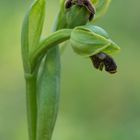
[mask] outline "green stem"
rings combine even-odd
[[[59,44],[60,43],[61,43],[69,39],[72,31],[71,29],[63,29],[58,31],[57,31],[48,37],[47,37],[41,41],[39,46],[32,54],[30,59],[31,63],[32,70],[34,70],[35,66],[37,65],[38,61],[42,55],[42,58],[52,46],[53,47]]]
[[[29,136],[29,140],[36,140],[36,126],[37,114],[36,109],[37,111],[36,95],[36,76],[34,75],[25,75],[26,77],[26,95],[27,111],[28,126]]]

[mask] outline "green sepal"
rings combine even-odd
[[[77,27],[72,31],[71,35],[70,42],[75,52],[80,55],[85,56],[90,56],[96,54],[100,52],[105,52],[103,53],[111,54],[116,52],[121,49],[119,47],[119,46],[112,41],[109,37],[105,30],[97,26],[95,26],[88,24],[90,25],[81,26]]]

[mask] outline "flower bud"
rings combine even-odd
[[[73,48],[76,53],[83,56],[91,56],[101,52],[108,54],[114,53],[115,52],[121,49],[111,40],[106,32],[106,31],[101,28],[97,26],[95,26],[88,24],[88,25],[77,27],[73,30],[71,34],[71,38],[70,41]]]
[[[95,9],[91,2],[88,0],[66,0],[65,4],[66,10],[66,16],[67,28],[73,28],[77,26],[85,25],[89,20],[93,20],[91,19],[93,18],[95,13]]]
[[[70,10],[67,11],[66,16],[67,28],[75,28],[73,27],[84,25],[88,22],[89,18],[89,12],[87,11],[85,7],[80,7],[76,5],[72,6]]]

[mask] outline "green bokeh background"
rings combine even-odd
[[[96,23],[107,30],[114,41],[118,43],[122,50],[121,53],[114,56],[118,64],[118,73],[114,75],[109,75],[108,73],[95,70],[92,66],[90,60],[80,57],[73,52],[71,48],[66,49],[62,56],[62,71],[60,109],[53,137],[53,140],[140,140],[140,61],[140,0],[112,0],[112,3],[106,15]],[[0,0],[0,140],[28,140],[27,131],[25,98],[25,87],[20,50],[20,35],[22,22],[26,9],[29,4],[29,0]],[[44,34],[49,34],[51,30],[51,26],[59,6],[57,0],[48,0],[47,7],[47,13],[46,23],[44,29]]]

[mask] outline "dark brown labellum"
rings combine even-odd
[[[112,73],[112,74],[117,72],[117,66],[115,62],[111,57],[107,55],[106,59],[104,59],[105,70],[108,72]]]
[[[90,56],[90,57],[95,68],[101,70],[102,71],[105,66],[105,70],[110,73],[113,74],[117,72],[117,66],[114,60],[113,59],[113,58],[106,54],[101,52],[102,53],[95,54],[97,55]]]

